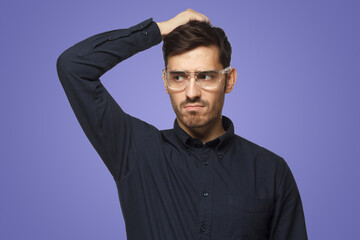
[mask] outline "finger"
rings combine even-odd
[[[205,21],[206,23],[211,24],[211,22],[209,18],[205,16],[206,20]]]
[[[200,21],[205,21],[207,17],[205,15],[195,11],[196,10],[190,9],[185,10],[187,11],[183,11],[186,12],[188,15],[189,13],[189,19],[194,19]]]
[[[198,13],[201,17],[201,21],[205,22],[209,24],[211,23],[209,18],[205,15],[200,13]]]

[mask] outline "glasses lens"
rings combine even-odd
[[[188,77],[186,73],[181,71],[169,71],[167,74],[167,83],[170,88],[179,89],[180,89],[186,86]]]
[[[197,74],[197,79],[200,86],[200,87],[208,89],[216,88],[217,87],[219,83],[220,73],[216,71],[202,71]]]

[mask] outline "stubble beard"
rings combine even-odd
[[[188,128],[200,128],[205,127],[208,123],[210,119],[209,118],[207,122],[202,116],[199,116],[199,113],[195,112],[189,112],[189,113],[185,115],[180,113],[176,113],[177,118],[182,124]]]

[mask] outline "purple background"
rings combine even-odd
[[[161,1],[69,0],[55,1],[35,0],[2,2],[0,9],[1,38],[0,51],[2,80],[0,97],[1,111],[0,212],[0,239],[8,240],[17,239],[125,239],[125,229],[115,184],[110,174],[83,132],[69,104],[56,73],[56,59],[63,51],[77,42],[95,34],[114,29],[130,27],[150,17],[157,21],[167,20],[186,8],[192,8],[208,16],[214,25],[223,27],[233,47],[232,66],[238,69],[238,79],[234,91],[227,95],[223,114],[233,119],[237,134],[267,148],[285,158],[293,172],[301,194],[306,217],[309,239],[354,239],[358,238],[359,216],[359,132],[360,113],[359,108],[360,64],[359,1],[189,1]],[[126,112],[150,123],[161,129],[171,128],[175,117],[169,99],[164,90],[161,75],[163,64],[160,44],[131,58],[106,73],[101,79],[104,85]]]

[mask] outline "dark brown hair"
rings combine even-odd
[[[163,38],[163,47],[162,47],[165,66],[167,69],[168,57],[180,54],[194,49],[200,46],[208,46],[213,45],[218,47],[219,51],[219,61],[223,66],[224,68],[230,66],[231,56],[231,46],[224,31],[220,27],[215,27],[205,22],[195,21],[189,21],[187,24],[181,25],[175,29]]]

